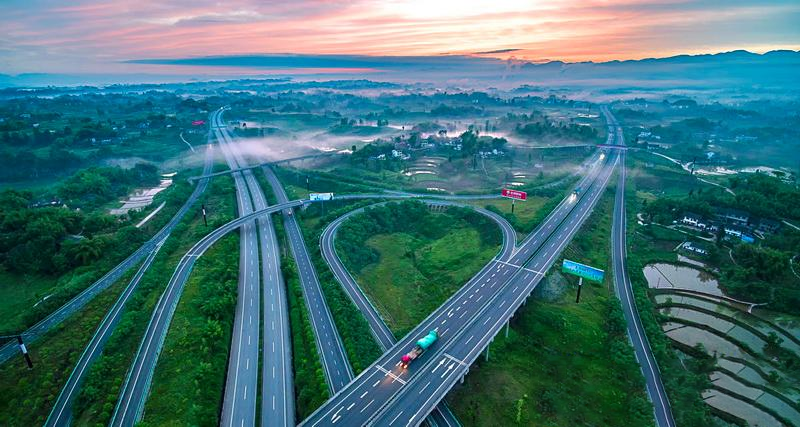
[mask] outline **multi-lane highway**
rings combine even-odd
[[[285,426],[294,425],[294,397],[291,355],[291,339],[288,318],[288,306],[280,267],[279,250],[276,235],[270,216],[258,218],[259,250],[249,250],[250,256],[261,257],[262,304],[260,305],[258,289],[245,291],[250,295],[240,295],[237,306],[237,314],[243,322],[235,324],[223,408],[221,425],[255,425],[255,400],[256,396],[259,328],[258,317],[259,307],[263,310],[262,372],[261,399],[261,424],[265,426]],[[243,176],[255,210],[264,210],[267,206],[266,198],[251,169],[223,125],[220,112],[218,117],[221,142],[230,153],[232,160],[228,165],[241,171],[233,174]],[[250,276],[257,276],[259,272],[249,272]],[[234,347],[238,354],[234,355]]]
[[[342,342],[327,304],[313,264],[308,253],[302,232],[295,218],[288,209],[283,214],[284,226],[291,251],[295,260],[305,302],[315,334],[317,348],[325,377],[330,390],[334,393],[342,388],[354,377]],[[288,199],[286,192],[274,173],[269,167],[264,167],[263,170],[276,196],[279,203],[285,203]]]
[[[672,427],[676,426],[672,413],[668,397],[665,391],[658,366],[651,349],[640,319],[633,294],[632,286],[627,271],[625,195],[626,170],[625,163],[625,153],[621,152],[620,170],[616,192],[612,228],[612,255],[613,273],[615,292],[621,303],[627,325],[627,332],[635,353],[636,359],[640,365],[645,381],[647,391],[654,408],[654,415],[656,423],[659,427]],[[619,136],[618,144],[623,145],[621,133],[617,132]],[[612,125],[617,125],[616,121],[612,121]]]
[[[226,426],[254,425],[256,414],[256,402],[258,391],[258,368],[260,329],[260,299],[261,277],[259,266],[260,245],[255,221],[249,221],[240,230],[240,256],[237,301],[234,320],[220,425]],[[220,109],[214,115],[212,124],[229,168],[234,169],[240,168],[235,151],[222,132],[224,124],[221,118],[224,109]],[[235,185],[239,217],[253,212],[253,200],[241,171],[232,174]]]
[[[399,394],[370,420],[376,425],[416,425],[443,398],[453,385],[467,373],[470,366],[529,296],[542,279],[544,274],[555,261],[589,215],[605,189],[615,162],[613,157],[584,197],[575,203],[575,207],[565,219],[555,226],[553,230],[538,247],[530,261],[519,267],[514,267],[509,280],[474,316],[472,320],[450,341],[442,344],[424,366],[419,367],[418,374],[403,387]],[[500,273],[503,268],[494,268],[495,273]],[[486,278],[483,282],[488,284],[490,280]]]
[[[451,349],[451,344],[465,350],[481,351],[485,346],[483,336],[475,331],[466,337],[464,332],[476,327],[479,332],[492,331],[496,323],[507,314],[503,322],[512,314],[517,302],[521,304],[541,278],[549,265],[563,248],[588,215],[604,189],[617,159],[613,155],[598,160],[578,186],[584,189],[578,197],[566,197],[537,229],[524,241],[508,261],[496,260],[484,269],[408,335],[402,339],[352,382],[311,415],[302,425],[362,425],[376,420],[418,424],[444,396],[452,384],[448,384],[454,374],[465,372],[469,364],[464,360],[475,355],[467,354],[457,362],[450,359],[457,348]],[[438,329],[440,339],[436,344],[405,370],[399,367],[400,356],[411,349],[415,341],[432,329]],[[431,362],[444,365],[444,371],[434,375],[442,384],[430,386],[434,382],[424,384],[416,396],[425,396],[427,400],[419,403],[422,409],[416,408],[407,394],[401,392],[417,385],[431,367]],[[384,420],[383,414],[397,409],[396,419]],[[613,141],[613,133],[616,129],[609,128],[609,141]],[[492,321],[490,314],[499,316],[497,321]]]
[[[396,339],[387,325],[374,306],[364,294],[361,288],[347,269],[335,249],[335,239],[340,227],[346,220],[368,208],[377,206],[386,202],[382,202],[363,208],[356,209],[346,213],[328,224],[321,234],[320,239],[320,247],[322,256],[331,269],[332,273],[349,297],[365,318],[376,341],[385,352],[396,343]],[[446,202],[422,199],[423,201],[433,204],[460,206],[471,208],[495,221],[501,229],[503,236],[503,244],[496,258],[505,261],[510,257],[514,250],[516,242],[516,232],[507,220],[496,213],[483,209],[451,202]]]
[[[283,294],[277,261],[274,257],[267,257],[259,264],[259,246],[262,253],[277,254],[276,241],[270,222],[260,221],[258,229],[254,219],[281,208],[265,209],[266,203],[260,191],[254,191],[252,200],[247,187],[257,183],[250,172],[250,181],[240,173],[233,174],[237,190],[237,202],[240,218],[214,231],[199,242],[181,259],[164,293],[158,302],[123,388],[112,418],[112,425],[131,426],[140,419],[160,350],[186,280],[196,259],[212,244],[224,234],[241,226],[239,290],[223,409],[223,422],[239,425],[255,425],[255,400],[257,396],[261,301],[261,272],[258,265],[263,265],[263,276],[271,278],[274,289],[265,290],[264,301],[272,301],[276,318],[279,308],[273,301]],[[279,414],[266,425],[288,425],[294,422],[293,392],[291,388],[291,372],[290,367],[281,369],[282,388],[270,388],[270,394],[262,393],[262,399],[271,396],[269,407],[276,410],[264,414],[264,418]],[[217,139],[230,166],[239,167],[240,157],[224,132],[221,115],[224,110],[220,109],[213,114],[211,122]],[[289,349],[281,359],[283,365],[290,363]],[[288,323],[280,322],[284,335],[288,337]],[[295,202],[284,205],[283,208],[302,204]],[[253,202],[260,214],[253,215]],[[260,245],[255,245],[261,236]],[[269,360],[278,360],[274,355]]]

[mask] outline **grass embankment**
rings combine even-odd
[[[571,190],[576,177],[567,177],[564,181],[557,185],[547,188],[533,188],[527,192],[527,201],[515,201],[514,212],[511,212],[511,199],[477,200],[467,202],[473,205],[485,208],[501,215],[511,224],[518,233],[519,240],[524,239],[526,235],[534,230],[561,201],[566,194],[567,190]]]
[[[238,233],[234,232],[219,241],[200,258],[187,282],[170,327],[153,378],[151,394],[146,404],[143,425],[178,425],[217,426],[222,401],[227,363],[231,338],[238,282],[239,242]]]
[[[338,282],[321,256],[319,245],[321,233],[328,224],[346,212],[374,201],[363,201],[354,203],[344,203],[340,202],[326,203],[324,217],[322,213],[322,205],[315,204],[307,208],[298,219],[302,219],[304,238],[317,273],[319,281],[343,343],[354,374],[357,375],[374,361],[382,352],[372,336],[369,326],[361,313],[349,298]],[[317,227],[304,226],[308,222],[316,221]]]
[[[329,398],[328,387],[325,380],[315,339],[314,332],[303,297],[302,289],[294,260],[287,256],[282,259],[281,266],[287,288],[287,296],[292,338],[292,354],[294,370],[294,381],[296,416],[298,420],[304,419]]]
[[[444,213],[433,213],[422,202],[408,201],[371,208],[347,220],[342,226],[336,241],[337,251],[346,265],[397,337],[402,337],[426,317],[476,273],[497,253],[502,241],[501,234],[493,222],[469,209],[452,207]]]
[[[108,342],[102,355],[92,366],[86,382],[76,402],[74,416],[74,423],[79,424],[105,424],[109,421],[121,387],[124,382],[127,370],[132,362],[152,313],[153,308],[170,278],[179,259],[201,238],[215,228],[233,219],[234,194],[232,178],[220,177],[213,180],[204,196],[195,205],[205,204],[208,214],[209,226],[205,228],[199,209],[188,215],[173,231],[130,300],[118,326]]]
[[[498,240],[484,241],[476,226],[446,213],[441,214],[427,213],[432,216],[440,216],[442,221],[451,222],[448,232],[437,239],[400,232],[372,236],[363,243],[378,253],[378,261],[363,267],[354,277],[378,309],[395,335],[401,337],[411,330],[462,286],[496,255],[499,247]],[[489,228],[495,224],[483,224]]]
[[[280,247],[280,257],[281,269],[287,291],[287,299],[292,346],[292,359],[294,375],[294,382],[296,419],[301,420],[305,418],[329,398],[328,390],[315,340],[314,330],[309,318],[308,310],[303,297],[303,293],[295,262],[291,255],[281,215],[273,215],[274,226]],[[265,191],[272,195],[271,188],[267,187]]]
[[[43,425],[57,397],[75,366],[78,359],[94,334],[99,324],[130,280],[139,266],[137,265],[110,287],[99,294],[78,314],[70,317],[38,340],[27,344],[29,352],[34,364],[34,369],[28,370],[21,356],[16,356],[0,366],[0,395],[7,397],[0,400],[0,424],[10,426]]]
[[[643,380],[625,333],[625,321],[608,273],[603,284],[584,283],[580,304],[575,303],[575,280],[570,277],[568,291],[548,302],[540,299],[529,300],[512,320],[508,339],[501,332],[491,345],[489,362],[480,358],[463,385],[456,388],[447,398],[461,422],[468,426],[513,425],[550,426],[573,425],[616,425],[637,426],[652,425],[652,408],[646,397]],[[609,190],[574,241],[566,248],[565,257],[609,270],[610,262],[609,240],[614,193]],[[558,286],[565,281],[559,272],[552,272],[540,286]]]

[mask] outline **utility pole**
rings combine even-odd
[[[18,345],[23,356],[26,362],[28,369],[32,369],[33,367],[32,361],[30,356],[24,343],[22,335],[18,335],[0,336],[0,340],[12,338],[16,338]]]
[[[583,278],[581,277],[580,276],[579,280],[576,298],[576,303],[579,303],[582,286]]]
[[[208,225],[207,222],[207,218],[206,209],[203,203],[201,206],[203,218],[204,224],[207,228]]]
[[[32,361],[25,345],[23,341],[22,335],[18,335],[17,338],[18,344],[25,360],[28,367],[28,369],[32,369],[33,367]]]

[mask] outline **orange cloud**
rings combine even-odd
[[[0,72],[41,71],[57,68],[79,71],[130,59],[266,53],[408,55],[469,54],[513,48],[518,50],[491,54],[499,58],[550,59],[577,61],[637,58],[736,47],[800,47],[800,4],[793,0],[731,3],[682,0],[654,2],[632,0],[582,1],[546,0],[361,0],[345,2],[321,0],[274,1],[238,0],[221,3],[209,0],[163,2],[152,0],[80,1],[65,7],[50,7],[45,0],[13,1],[0,19],[5,32],[0,38]]]

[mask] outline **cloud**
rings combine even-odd
[[[474,52],[474,54],[479,55],[488,55],[495,54],[508,53],[520,51],[522,49],[516,48],[507,48],[505,49],[498,49],[486,51],[476,52]]]
[[[800,5],[796,1],[690,0],[647,1],[637,0],[595,0],[581,1],[549,0],[473,0],[357,0],[349,2],[326,0],[265,1],[251,0],[185,0],[169,1],[77,0],[66,6],[55,6],[48,0],[9,0],[0,19],[0,73],[118,71],[144,64],[120,64],[129,59],[246,55],[283,52],[302,54],[404,56],[437,55],[441,52],[465,55],[475,54],[505,59],[512,56],[530,60],[546,58],[576,61],[640,58],[690,52],[726,50],[731,47],[800,48]]]

